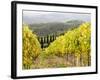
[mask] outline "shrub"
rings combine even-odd
[[[22,29],[22,37],[23,35],[22,40],[23,44],[22,42],[23,46],[22,44],[23,50],[23,68],[26,69],[31,68],[32,64],[34,64],[34,61],[40,53],[41,52],[41,48],[40,43],[39,43],[36,35],[31,31],[27,25],[24,25]]]

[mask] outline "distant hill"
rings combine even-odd
[[[71,20],[70,21],[64,22],[58,22],[44,23],[34,24],[30,24],[30,29],[34,31],[32,32],[34,32],[39,36],[45,36],[55,34],[55,35],[59,35],[64,32],[70,29],[76,28],[77,27],[85,21]]]

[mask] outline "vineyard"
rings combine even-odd
[[[87,22],[88,23],[84,23],[73,29],[69,30],[65,32],[61,35],[58,36],[53,34],[51,35],[44,36],[40,37],[39,36],[35,34],[35,32],[30,29],[28,25],[24,25],[23,29],[22,27],[23,33],[22,31],[23,39],[22,37],[23,43],[23,58],[22,62],[23,66],[22,65],[23,69],[30,69],[47,68],[51,68],[68,67],[81,67],[90,66],[91,64],[91,33],[91,24]]]

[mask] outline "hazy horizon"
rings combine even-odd
[[[84,14],[80,13],[73,13],[65,12],[67,13],[63,12],[65,13],[61,12],[62,13],[58,12],[49,12],[35,11],[23,11],[23,23],[28,24],[42,23],[56,22],[65,22],[71,20],[87,21],[90,22],[91,20],[91,14],[87,14],[85,13],[86,14],[82,13]]]

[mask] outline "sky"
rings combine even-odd
[[[65,22],[71,20],[76,20],[85,21],[89,21],[87,22],[91,21],[91,14],[87,13],[78,13],[64,12],[54,12],[40,11],[23,11],[23,23],[28,24],[41,23],[55,22]]]

